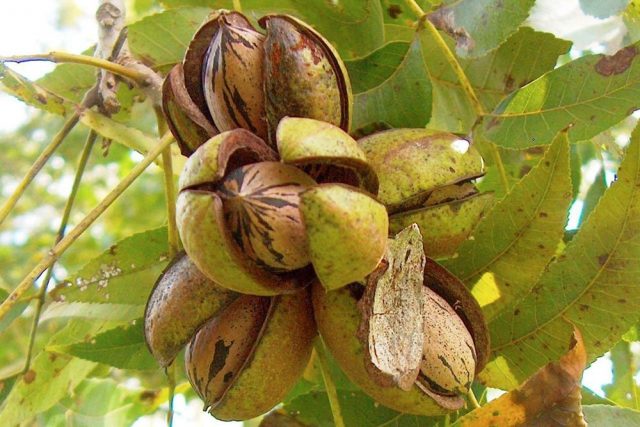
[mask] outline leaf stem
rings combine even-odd
[[[467,394],[468,401],[474,409],[480,408],[481,406],[478,402],[474,393],[472,389],[470,387]]]
[[[71,190],[67,199],[55,241],[56,245],[64,236],[74,202],[91,152],[97,138],[97,133],[91,129],[88,135],[80,157]],[[47,270],[45,277],[37,295],[35,312],[29,338],[29,342],[23,374],[29,370],[38,326],[47,291],[53,272],[53,263]]]
[[[19,63],[39,61],[45,61],[57,63],[73,63],[91,66],[102,69],[125,78],[127,78],[139,84],[144,85],[147,81],[148,76],[144,73],[108,60],[91,56],[75,54],[64,52],[53,51],[45,54],[21,55],[0,57],[0,63]]]
[[[424,27],[431,35],[440,49],[444,54],[448,64],[451,67],[468,99],[475,113],[478,118],[485,116],[486,112],[484,107],[462,67],[452,51],[447,44],[439,32],[426,16],[421,17],[421,22]],[[490,142],[491,153],[500,176],[501,181],[507,193],[510,187],[507,173],[499,151],[496,145],[492,142]]]
[[[321,371],[330,405],[335,427],[346,427],[342,416],[337,391],[335,384],[332,380],[326,352],[323,342],[317,338],[314,347],[317,354],[321,369]]]
[[[176,196],[175,183],[173,175],[173,166],[171,150],[168,146],[162,153],[162,161],[167,214],[169,255],[171,259],[180,251],[180,241],[177,229],[176,218]],[[159,133],[164,134],[169,131],[165,121],[161,110],[157,107],[155,111],[158,125]]]
[[[507,173],[498,148],[497,145],[490,141],[487,141],[496,166],[499,173],[500,179],[505,189],[505,192],[508,192],[510,189],[510,185]]]
[[[173,427],[174,409],[174,401],[176,385],[176,364],[175,359],[165,370],[168,379],[169,385],[169,397],[168,395],[169,409],[167,415],[167,427]]]
[[[28,186],[71,131],[75,127],[79,120],[79,115],[77,112],[67,119],[62,128],[53,138],[49,144],[40,154],[14,191],[0,208],[0,225],[5,220],[25,191]]]
[[[477,116],[484,116],[486,113],[483,106],[464,71],[453,53],[439,32],[431,22],[424,16],[421,22],[425,29],[429,32],[440,49],[444,54],[447,62],[460,82],[462,88],[470,102]]]
[[[107,196],[74,228],[57,244],[50,250],[47,254],[17,286],[13,291],[0,305],[0,320],[4,318],[10,310],[24,293],[31,287],[33,282],[63,254],[95,221],[146,169],[161,153],[166,148],[173,142],[173,138],[171,134],[166,134],[159,142],[157,146],[153,148]]]
[[[425,14],[424,10],[417,4],[415,0],[406,0],[406,2],[405,2],[408,7],[418,18],[422,18]]]

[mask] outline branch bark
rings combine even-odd
[[[126,11],[125,7],[124,0],[100,0],[100,4],[96,12],[96,20],[98,24],[98,41],[95,53],[95,57],[111,60],[119,54],[118,43],[122,32],[125,26]],[[105,70],[99,70],[98,87],[98,91],[102,112],[108,115],[117,113],[120,107],[116,92],[117,90],[117,79],[115,75]]]

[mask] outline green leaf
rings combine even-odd
[[[431,119],[428,124],[428,128],[462,134],[468,134],[476,118],[476,113],[447,59],[445,52],[440,46],[437,39],[427,30],[421,29],[418,34],[422,49],[422,55],[432,86],[432,112]],[[447,36],[442,35],[450,49],[453,43]]]
[[[15,425],[27,420],[39,413],[47,410],[69,394],[93,369],[97,364],[68,356],[40,352],[34,359],[30,370],[21,379],[17,380],[6,399],[5,403],[0,412],[0,418],[3,424],[9,426]],[[69,339],[71,337],[78,339],[87,334],[99,329],[100,325],[90,324],[83,322],[72,322],[54,336],[52,341]]]
[[[609,427],[613,426],[636,427],[640,427],[640,412],[629,409],[606,405],[585,405],[582,408],[585,419],[590,427]]]
[[[415,40],[412,44],[408,45],[403,42],[395,42],[386,45],[365,58],[347,63],[349,74],[353,77],[355,97],[352,129],[360,129],[368,125],[379,123],[384,123],[391,127],[424,127],[429,120],[431,112],[431,88],[422,60],[419,41]]]
[[[601,19],[609,18],[611,16],[617,15],[624,11],[631,0],[579,0],[580,6],[584,13],[595,17]]]
[[[488,322],[500,313],[513,307],[518,300],[529,292],[553,255],[563,235],[566,221],[566,213],[572,198],[569,162],[569,146],[566,133],[560,133],[537,166],[528,173],[484,218],[473,233],[473,237],[462,244],[458,251],[458,257],[444,262],[445,266],[468,286],[482,307]]]
[[[625,157],[618,173],[618,179],[605,193],[598,205],[566,248],[563,254],[547,268],[536,285],[513,310],[503,314],[492,322],[491,339],[494,358],[480,375],[491,386],[509,388],[521,382],[546,363],[559,357],[565,351],[574,327],[580,328],[590,361],[606,352],[640,317],[637,307],[640,302],[638,274],[640,270],[640,143],[640,128],[635,128]]]
[[[593,184],[589,188],[584,200],[584,204],[580,216],[580,223],[590,215],[593,210],[597,205],[600,199],[607,189],[606,177],[603,169],[597,176]]]
[[[54,300],[61,302],[70,301],[145,305],[148,296],[156,280],[168,262],[167,228],[164,227],[131,236],[121,241],[87,264],[80,271],[52,290],[51,295]]]
[[[638,367],[629,343],[625,341],[619,341],[610,351],[613,367],[612,371],[613,375],[613,383],[602,386],[607,398],[613,401],[618,405],[637,410],[640,410],[640,391],[637,383],[634,378],[637,371]]]
[[[571,62],[544,75],[516,92],[502,102],[494,111],[483,118],[481,129],[485,137],[499,145],[511,148],[522,148],[549,144],[558,131],[569,127],[569,136],[572,141],[587,140],[617,123],[638,108],[637,96],[640,91],[640,68],[637,64],[638,45],[630,45],[612,56],[596,55],[588,55]]]
[[[71,110],[72,106],[62,98],[48,91],[42,87],[34,83],[0,62],[0,90],[13,96],[27,104],[50,113],[61,115],[65,115]]]
[[[85,380],[76,388],[74,398],[69,398],[62,401],[60,406],[64,409],[64,417],[62,425],[67,426],[71,425],[75,427],[104,427],[132,425],[136,419],[143,415],[153,412],[156,408],[154,397],[158,392],[133,389],[122,386],[111,379],[101,379],[94,378]],[[52,419],[47,416],[48,421]],[[151,399],[146,398],[147,394]]]
[[[439,28],[445,30],[456,37],[457,51],[459,55],[464,56],[479,57],[500,46],[511,34],[515,33],[520,26],[527,18],[535,0],[462,0],[453,2],[446,2],[451,5],[443,7],[428,17]]]
[[[105,138],[112,140],[145,155],[157,144],[157,139],[152,137],[133,127],[118,122],[104,115],[92,110],[84,110],[80,115],[80,121],[87,126],[92,129]],[[179,175],[187,159],[180,154],[178,147],[175,144],[171,146],[171,150],[174,174]],[[159,167],[163,167],[162,160],[159,158],[154,161]]]
[[[24,311],[29,304],[28,301],[26,302],[17,303],[0,321],[0,332],[4,331],[7,327],[11,325],[14,320]],[[9,292],[1,288],[0,289],[0,301],[4,301],[9,295]]]
[[[96,82],[96,68],[87,65],[73,64],[60,64],[51,72],[36,81],[37,84],[49,91],[72,102],[79,104],[87,90],[89,90]],[[92,55],[91,51],[83,54]]]
[[[250,18],[257,19],[269,13],[285,13],[293,15],[303,20],[322,34],[339,52],[343,59],[355,58],[363,56],[380,47],[384,42],[383,12],[379,0],[343,0],[339,2],[319,0],[271,0],[267,2],[263,0],[242,0],[241,5],[244,14]],[[233,9],[234,5],[231,0],[163,0],[164,4],[170,7],[185,6],[203,6],[212,8]]]
[[[570,46],[570,42],[559,39],[550,34],[537,32],[529,28],[523,27],[496,50],[480,58],[458,60],[486,111],[492,110],[509,93],[529,83],[554,67],[559,56],[567,52]],[[475,120],[475,114],[461,85],[453,70],[448,64],[442,51],[429,33],[422,31],[423,54],[427,65],[434,90],[433,108],[434,116],[429,126],[436,129],[468,133]],[[453,48],[453,40],[446,35],[442,35],[449,48]],[[538,46],[546,46],[539,50]]]
[[[338,390],[338,397],[343,418],[346,426],[373,427],[391,426],[404,427],[428,427],[440,425],[444,425],[442,418],[424,417],[399,413],[376,403],[370,398],[360,391],[350,391]],[[334,426],[331,410],[327,396],[325,392],[314,391],[296,398],[284,405],[284,409],[301,422],[318,427],[330,427]]]
[[[148,350],[144,338],[144,319],[137,319],[127,325],[114,328],[78,342],[64,345],[51,345],[46,347],[47,351],[68,354],[79,358],[112,366],[123,369],[135,369],[139,370],[158,369],[159,366]]]
[[[168,69],[171,65],[182,61],[186,49],[194,34],[211,10],[207,8],[181,8],[166,11],[146,17],[128,26],[128,44],[134,55],[156,69]]]
[[[43,313],[41,317],[41,322],[52,319],[61,318],[87,318],[111,321],[131,321],[141,317],[144,311],[144,306],[131,304],[105,304],[99,303],[67,302],[52,302]]]

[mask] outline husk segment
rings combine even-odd
[[[186,89],[184,81],[184,73],[182,64],[176,64],[165,79],[162,92],[163,96],[162,101],[163,113],[167,119],[167,123],[179,146],[182,154],[188,157],[201,145],[210,138],[218,134],[218,130],[211,124],[207,118],[193,101]]]
[[[300,208],[307,233],[312,264],[319,280],[328,289],[336,289],[354,281],[363,280],[367,274],[374,270],[383,256],[386,245],[388,220],[384,207],[365,193],[359,191],[355,188],[339,184],[321,184],[302,193],[300,197]]]
[[[482,158],[476,149],[467,141],[452,134],[424,129],[396,129],[377,133],[359,140],[359,145],[364,151],[380,182],[379,199],[387,208],[390,214],[421,206],[435,189],[469,180],[483,175],[484,167]]]
[[[368,163],[365,155],[353,138],[340,128],[329,123],[307,118],[284,117],[278,125],[276,136],[278,151],[283,162],[301,167],[309,173],[315,168],[318,172],[311,176],[319,182],[336,182],[359,187],[375,195],[378,191],[378,180],[375,172]]]

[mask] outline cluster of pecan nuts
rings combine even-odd
[[[347,376],[380,403],[403,412],[432,416],[460,408],[474,376],[484,367],[488,354],[488,334],[479,306],[464,285],[432,259],[451,255],[489,205],[492,196],[478,193],[472,181],[483,174],[482,158],[469,141],[448,133],[422,129],[398,129],[377,133],[357,141],[348,134],[352,107],[350,81],[339,55],[321,35],[300,20],[284,15],[267,15],[258,21],[267,34],[257,31],[246,17],[236,12],[214,11],[193,38],[182,63],[171,69],[163,89],[163,108],[171,129],[188,161],[180,177],[177,205],[178,228],[185,251],[164,271],[149,299],[145,316],[145,336],[151,352],[163,367],[169,365],[186,344],[187,376],[213,416],[220,419],[249,419],[266,412],[283,399],[308,365],[317,331]]]

